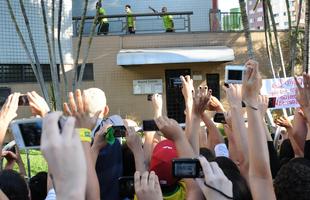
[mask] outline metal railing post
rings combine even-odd
[[[189,13],[187,16],[188,24],[188,32],[191,32],[191,21]]]

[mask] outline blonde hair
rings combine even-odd
[[[83,91],[86,98],[85,99],[88,103],[88,111],[90,115],[90,116],[94,116],[98,111],[104,111],[104,110],[106,106],[106,97],[105,92],[98,88],[89,88]]]

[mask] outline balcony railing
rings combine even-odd
[[[163,14],[161,13],[141,13],[137,14],[131,14],[136,20],[136,34],[143,33],[147,33],[166,32],[163,26],[163,22],[161,17]],[[164,13],[167,15],[172,15],[174,22],[174,27],[176,32],[191,32],[191,15],[193,15],[192,11],[187,12],[170,12]],[[103,16],[108,19],[109,23],[109,35],[118,35],[127,34],[126,23],[127,25],[127,17],[126,13],[121,15],[109,15]],[[91,28],[93,22],[94,16],[86,16],[85,21],[83,35],[89,35]],[[73,32],[74,36],[78,36],[79,27],[82,17],[72,17],[73,25]]]
[[[241,14],[240,12],[225,12],[215,11],[211,10],[209,13],[210,25],[210,30],[213,31],[231,32],[232,31],[241,31],[243,30]]]

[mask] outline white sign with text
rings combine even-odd
[[[146,80],[133,80],[133,94],[146,94],[163,93],[163,83],[162,79],[148,79]]]
[[[275,109],[299,107],[299,105],[296,99],[296,89],[297,87],[295,82],[294,77],[290,77],[286,78],[270,79],[265,79],[262,81],[262,85],[261,94],[266,95],[269,97],[276,97],[276,102]],[[302,77],[297,77],[298,81],[303,87],[303,79]]]

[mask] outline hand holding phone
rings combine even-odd
[[[213,121],[217,123],[219,123],[226,124],[226,120],[224,114],[225,113],[216,113],[214,116]]]
[[[173,169],[173,176],[177,178],[200,178],[204,177],[203,173],[202,168],[198,159],[187,158],[184,158],[180,159],[173,159],[172,163]]]

